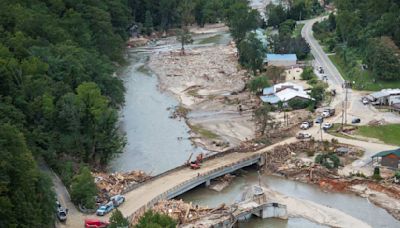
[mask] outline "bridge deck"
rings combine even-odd
[[[120,206],[119,209],[125,216],[131,216],[135,214],[140,214],[147,210],[159,200],[172,198],[205,182],[205,180],[214,178],[236,170],[249,165],[254,164],[254,159],[258,158],[262,154],[276,146],[295,141],[294,137],[289,139],[281,142],[281,143],[270,146],[256,152],[242,153],[231,153],[227,155],[204,161],[200,170],[192,170],[188,168],[178,169],[163,176],[147,182],[141,186],[125,194],[126,203]]]

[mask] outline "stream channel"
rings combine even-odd
[[[123,78],[126,89],[126,102],[121,114],[121,129],[125,132],[127,139],[127,144],[123,153],[113,160],[110,167],[110,171],[128,172],[134,170],[142,170],[152,175],[156,175],[183,164],[188,158],[192,152],[197,153],[204,151],[200,148],[194,147],[189,139],[189,129],[183,120],[169,118],[172,112],[169,108],[179,105],[178,101],[173,96],[160,92],[157,86],[158,78],[145,66],[150,53],[162,50],[178,49],[178,45],[161,45],[152,47],[135,48],[128,51],[128,58],[129,64],[124,71]],[[262,183],[277,191],[290,196],[308,200],[344,211],[350,215],[366,222],[374,227],[400,227],[400,223],[384,210],[370,203],[365,199],[354,195],[337,193],[326,193],[313,186],[272,176],[261,176]],[[236,198],[245,190],[246,186],[257,184],[258,180],[256,171],[250,169],[247,174],[237,177],[230,186],[220,192],[216,192],[207,188],[200,186],[178,197],[196,204],[207,206],[216,206],[224,202],[228,204],[234,203]],[[291,218],[287,221],[276,219],[259,219],[254,218],[240,226],[242,227],[325,227],[301,218]],[[188,48],[204,45],[227,44],[230,40],[229,34],[225,33],[206,35],[197,35],[194,44],[187,47]]]

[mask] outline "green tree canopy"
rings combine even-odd
[[[96,185],[94,182],[94,177],[92,176],[90,171],[88,167],[84,166],[83,165],[80,169],[78,174],[74,176],[70,189],[71,197],[72,201],[76,204],[79,204],[87,208],[94,208],[95,206],[95,197],[97,194],[98,190]]]
[[[240,64],[249,69],[252,70],[253,74],[256,75],[257,71],[258,70],[262,70],[263,66],[263,63],[266,51],[261,42],[256,36],[255,33],[249,33],[246,38],[241,41],[238,46],[239,58],[239,60]]]
[[[125,228],[129,227],[129,222],[123,215],[120,210],[116,209],[115,209],[112,214],[109,221],[110,223],[109,228]]]
[[[39,172],[32,155],[28,149],[23,134],[17,128],[9,124],[0,124],[0,157],[1,161],[0,168],[0,227],[53,227],[54,196],[49,178]]]
[[[175,228],[177,224],[172,218],[167,215],[153,212],[154,211],[149,210],[140,218],[138,224],[134,226],[136,227],[134,228]]]

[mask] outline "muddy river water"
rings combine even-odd
[[[203,149],[194,147],[189,139],[189,129],[184,121],[169,118],[171,112],[170,108],[178,105],[178,101],[168,94],[160,92],[157,86],[157,76],[147,69],[145,65],[149,55],[149,51],[155,51],[159,49],[172,48],[160,46],[151,49],[145,48],[131,49],[128,54],[129,66],[125,69],[123,78],[126,89],[126,101],[125,106],[121,112],[121,129],[126,133],[127,143],[124,153],[119,156],[111,163],[110,171],[121,171],[142,170],[153,175],[158,174],[183,164],[188,158],[192,152],[199,153]],[[286,195],[312,201],[327,206],[338,209],[375,227],[400,227],[400,222],[396,220],[384,210],[375,206],[364,199],[350,194],[326,193],[313,186],[272,176],[261,176],[261,182],[271,188]],[[256,171],[249,169],[247,173],[236,178],[232,184],[221,192],[216,192],[201,186],[179,197],[185,200],[201,205],[216,206],[223,202],[232,204],[246,187],[258,183]],[[287,221],[276,219],[263,220],[255,218],[239,226],[247,227],[325,227],[301,218],[291,218]],[[215,44],[225,44],[231,40],[228,34],[218,34],[211,36],[199,36],[193,46]]]

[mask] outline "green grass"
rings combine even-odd
[[[391,82],[379,80],[373,81],[373,77],[371,72],[367,70],[361,70],[360,66],[356,66],[351,68],[346,66],[342,58],[337,55],[329,55],[330,60],[332,61],[339,71],[345,80],[355,81],[353,88],[357,90],[378,91],[382,89],[389,88],[400,88],[400,81],[395,81]],[[360,63],[360,59],[356,62]]]
[[[372,126],[360,126],[356,132],[354,133],[367,137],[372,138],[376,138],[388,144],[396,145],[400,145],[400,124],[388,124],[390,125]]]
[[[199,44],[205,44],[216,43],[221,39],[222,35],[218,34],[220,35],[215,35],[204,39],[199,42]]]
[[[301,36],[301,31],[304,26],[304,24],[296,24],[296,26],[294,30],[293,31],[292,37],[295,38],[299,36]]]
[[[341,124],[340,124],[334,123],[336,124],[333,124],[332,128],[328,129],[327,133],[328,133],[334,136],[339,137],[345,138],[348,139],[356,139],[356,138],[343,134],[339,131],[338,130],[341,126]]]
[[[208,139],[216,139],[220,137],[216,134],[206,129],[199,125],[190,125],[190,127],[195,133],[199,134],[204,137]]]

